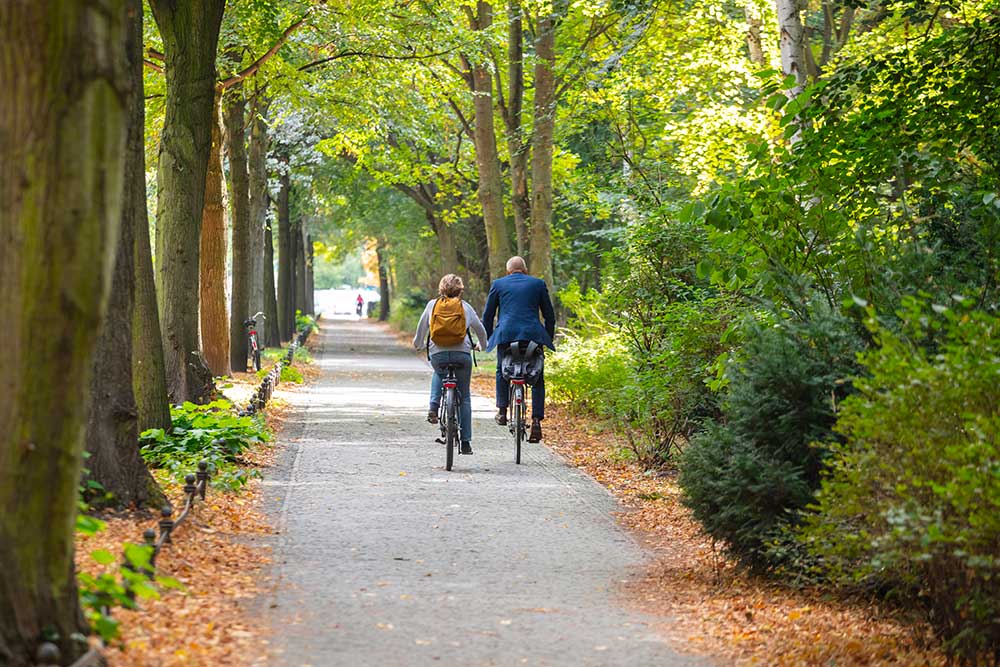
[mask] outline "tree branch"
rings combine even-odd
[[[220,89],[224,90],[233,86],[247,78],[254,75],[260,68],[266,62],[277,53],[286,42],[291,35],[296,30],[307,20],[309,14],[308,11],[305,15],[285,29],[282,35],[269,50],[255,61],[249,66],[240,72],[228,78],[223,80],[217,84]]]

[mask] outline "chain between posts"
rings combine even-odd
[[[238,411],[239,416],[247,416],[252,415],[263,410],[273,394],[274,389],[278,386],[283,368],[293,364],[294,356],[297,349],[304,344],[312,330],[307,328],[298,332],[287,349],[285,357],[274,364],[262,380],[244,408]]]

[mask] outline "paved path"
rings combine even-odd
[[[296,397],[297,406],[285,429],[289,446],[267,483],[267,505],[277,527],[271,593],[261,606],[273,629],[271,666],[378,665],[677,665],[702,664],[672,652],[647,624],[651,621],[616,604],[618,582],[643,561],[642,550],[615,524],[611,513],[620,507],[604,489],[538,445],[530,445],[522,465],[514,465],[512,438],[493,423],[489,400],[474,399],[474,456],[456,456],[455,471],[445,472],[443,446],[433,443],[434,429],[425,422],[430,371],[425,362],[376,325],[362,322],[326,321],[316,359],[324,375]]]

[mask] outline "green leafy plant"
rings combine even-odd
[[[188,402],[171,408],[173,427],[169,432],[159,429],[146,430],[140,437],[141,454],[150,467],[164,469],[177,479],[193,471],[201,460],[207,460],[215,487],[233,490],[240,488],[255,473],[239,466],[240,455],[250,447],[269,440],[269,435],[258,417],[239,417],[232,412],[232,406],[227,400],[218,400],[205,405],[198,405]]]
[[[125,565],[95,575],[80,571],[77,576],[80,600],[86,618],[94,632],[106,643],[119,638],[120,622],[111,615],[114,608],[136,609],[138,599],[159,599],[159,588],[171,588],[183,590],[183,586],[174,578],[157,575],[151,561],[152,547],[145,545],[125,544],[123,553]],[[113,554],[105,550],[94,550],[90,555],[92,560],[104,567],[110,566],[117,560]]]
[[[730,552],[751,568],[764,569],[773,566],[781,551],[774,548],[786,541],[785,528],[796,519],[796,512],[812,502],[825,450],[812,444],[830,440],[839,402],[849,391],[848,379],[857,372],[855,353],[862,347],[850,320],[817,304],[811,318],[805,322],[785,321],[775,327],[753,322],[744,334],[746,342],[738,359],[728,367],[729,393],[724,402],[722,420],[711,424],[693,440],[682,456],[679,481],[684,493],[684,501],[712,537],[723,542]]]
[[[897,597],[927,611],[928,618],[954,654],[971,664],[1000,650],[1000,472],[1000,318],[963,307],[936,305],[928,307],[913,299],[904,301],[902,332],[894,332],[872,318],[868,322],[879,346],[862,357],[868,376],[856,381],[857,393],[845,400],[835,429],[845,438],[834,446],[817,501],[798,535],[815,557],[825,575],[845,585],[871,584],[894,589]],[[920,343],[937,340],[930,349]]]
[[[297,332],[307,331],[310,333],[316,333],[319,329],[316,318],[312,316],[304,314],[299,310],[296,310],[295,319],[295,327]]]

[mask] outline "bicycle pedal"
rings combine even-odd
[[[435,442],[439,444],[446,444],[446,441],[440,438],[435,438]]]

